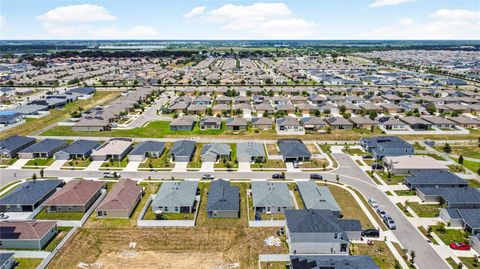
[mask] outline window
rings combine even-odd
[[[175,210],[175,212],[179,211],[179,209],[176,205]]]
[[[334,239],[337,239],[338,238],[338,234],[336,233],[334,233]]]
[[[166,206],[164,208],[166,213],[168,211],[168,207]]]

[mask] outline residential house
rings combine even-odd
[[[423,117],[422,119],[432,124],[432,127],[435,127],[441,129],[455,129],[456,124],[450,120],[442,117],[436,116],[431,116],[427,117]]]
[[[297,181],[297,188],[304,205],[305,205],[305,209],[315,209],[330,210],[335,216],[340,216],[341,209],[337,202],[330,191],[327,186],[318,186],[315,182],[311,181]]]
[[[312,155],[308,149],[302,141],[298,139],[279,139],[278,144],[282,157],[285,162],[295,162],[310,161]]]
[[[182,116],[172,120],[170,123],[170,130],[175,131],[189,131],[193,130],[195,123],[195,118],[188,116]]]
[[[349,255],[350,240],[360,240],[362,229],[360,222],[356,220],[340,219],[329,210],[310,209],[304,210],[285,210],[287,244],[288,243],[291,254],[326,254]]]
[[[338,117],[332,116],[334,117],[329,117],[325,118],[325,123],[326,121],[327,125],[335,129],[351,129],[353,128],[353,124],[349,121],[346,119],[342,117]]]
[[[159,158],[165,150],[165,144],[164,142],[152,141],[145,141],[138,144],[131,150],[127,156],[129,161],[133,161],[142,162],[148,157],[155,158]]]
[[[449,171],[449,167],[431,157],[427,155],[404,155],[400,156],[384,156],[383,160],[385,168],[393,174],[398,175],[403,175],[418,171]]]
[[[480,208],[441,208],[439,215],[441,219],[450,224],[449,227],[456,228],[460,228],[474,236],[480,236]]]
[[[187,113],[190,114],[201,115],[206,113],[207,107],[206,105],[196,104],[190,104],[188,108],[187,109]]]
[[[73,142],[73,143],[59,151],[54,154],[55,160],[59,160],[80,159],[87,159],[95,149],[99,147],[100,143],[96,141],[90,140],[77,140]]]
[[[457,117],[453,117],[447,118],[451,121],[452,121],[458,126],[466,128],[476,128],[480,127],[480,121],[476,120],[476,119],[464,116],[459,116]]]
[[[209,117],[204,117],[200,120],[199,124],[200,130],[220,130],[222,127],[222,119],[219,117],[207,116]]]
[[[366,117],[351,117],[349,120],[353,125],[354,128],[361,128],[368,129],[375,128],[377,125],[379,123]]]
[[[430,187],[426,188],[417,188],[417,195],[422,201],[427,202],[437,202],[443,205],[447,208],[480,208],[480,190],[473,188],[469,187],[457,188],[435,188]]]
[[[0,198],[0,212],[32,212],[37,208],[60,187],[64,184],[62,180],[39,180],[37,181],[27,181],[22,183],[14,189],[6,194]]]
[[[380,126],[381,126],[386,130],[398,131],[399,130],[407,130],[408,128],[408,124],[396,118],[392,117],[388,118],[384,119],[386,120],[381,119],[380,122]]]
[[[55,236],[57,233],[57,222],[55,221],[17,220],[19,221],[11,220],[0,221],[0,248],[5,249],[23,249],[40,250],[46,246]]]
[[[179,182],[164,182],[161,186],[159,190],[153,199],[151,205],[153,212],[161,211],[163,213],[193,213],[195,209],[195,205],[196,197],[198,190],[198,181],[181,181]]]
[[[18,152],[18,157],[21,159],[46,158],[51,158],[56,152],[68,146],[66,140],[54,139],[46,139],[31,145],[23,149]]]
[[[258,114],[262,114],[262,115],[266,113],[272,114],[274,112],[274,108],[268,103],[262,103],[255,105],[255,110],[257,113]]]
[[[325,127],[325,122],[319,117],[313,116],[309,116],[311,117],[306,117],[302,118],[300,122],[304,126],[305,130],[317,130],[321,129]]]
[[[364,138],[360,139],[360,145],[367,151],[373,153],[375,158],[380,159],[386,156],[394,156],[411,155],[415,153],[413,146],[405,141],[398,137],[392,136],[380,136],[376,137]]]
[[[196,149],[196,143],[195,141],[187,140],[180,140],[175,142],[170,150],[170,154],[173,161],[180,162],[187,162],[191,161]]]
[[[17,262],[15,259],[14,254],[13,252],[3,252],[1,253],[0,254],[0,269],[12,269],[16,266]]]
[[[333,255],[307,255],[303,256],[293,255],[290,257],[291,269],[325,269],[323,268],[336,269],[381,269],[374,261],[371,256],[355,256]]]
[[[283,132],[303,132],[304,128],[303,127],[298,119],[290,116],[285,116],[287,117],[283,117],[276,119],[276,123],[278,131]]]
[[[289,191],[287,183],[283,182],[255,181],[251,183],[252,193],[251,191],[253,205],[253,209],[256,214],[273,214],[284,213],[288,209],[294,209],[294,205]]]
[[[115,160],[119,161],[123,159],[130,151],[133,147],[131,139],[120,138],[116,138],[108,141],[103,144],[97,149],[93,151],[90,155],[93,161],[98,161]]]
[[[212,101],[211,97],[207,95],[202,95],[200,96],[199,96],[192,101],[193,104],[198,105],[211,105]]]
[[[230,160],[231,149],[229,144],[205,144],[202,149],[200,157],[201,157],[202,162],[215,162],[223,158],[229,160]]]
[[[240,186],[232,186],[229,182],[222,179],[219,179],[212,182],[209,187],[207,199],[206,212],[208,218],[240,218]]]
[[[236,150],[237,158],[238,162],[262,162],[266,161],[266,156],[264,146],[262,143],[252,142],[240,142],[242,143],[237,143],[237,152]]]
[[[428,130],[432,127],[432,123],[415,116],[408,116],[399,118],[399,119],[409,125],[411,129],[416,130]]]
[[[11,136],[7,138],[0,140],[0,157],[3,158],[13,158],[17,157],[17,153],[22,150],[32,145],[36,142],[34,138],[27,137],[23,136]]]
[[[47,212],[86,212],[100,196],[101,192],[104,187],[105,182],[101,181],[94,181],[81,179],[81,180],[76,179],[68,182],[59,190],[52,195],[44,202]]]
[[[212,113],[215,115],[220,115],[224,113],[229,113],[231,112],[231,108],[230,105],[226,104],[220,104],[213,106],[212,111]]]
[[[140,201],[144,193],[143,187],[137,185],[135,180],[128,179],[122,179],[117,182],[108,193],[96,209],[97,217],[102,218],[129,218],[132,214],[137,205]]]
[[[248,123],[246,119],[237,117],[231,117],[226,119],[226,126],[228,130],[235,131],[243,131],[247,130],[248,126]]]
[[[256,129],[265,130],[269,130],[273,128],[273,121],[271,118],[263,117],[259,117],[255,118],[252,118],[251,123],[252,121],[252,127]]]
[[[439,170],[416,170],[414,171],[410,171],[411,175],[405,178],[405,185],[410,189],[414,190],[418,188],[431,187],[439,188],[440,187],[445,188],[452,187],[467,187],[469,183],[457,175],[449,171]]]

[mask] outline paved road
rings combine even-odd
[[[140,127],[147,123],[151,121],[160,120],[164,120],[168,119],[168,117],[157,115],[157,110],[161,109],[163,105],[167,103],[170,99],[167,97],[173,98],[173,94],[169,93],[164,93],[159,100],[156,100],[155,105],[154,103],[151,107],[144,111],[144,113],[134,120],[129,124],[128,123],[128,128],[133,128]]]

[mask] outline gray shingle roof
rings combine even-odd
[[[280,207],[293,208],[293,202],[290,195],[287,183],[283,182],[265,182],[251,182],[252,190],[252,199],[254,207]]]
[[[240,143],[237,143],[237,158],[241,156],[252,157],[265,157],[265,151],[264,147],[262,143],[250,142],[244,142]]]
[[[309,209],[305,210],[285,210],[286,223],[290,233],[339,233],[343,232],[343,228],[339,225],[337,217],[329,210]]]
[[[195,145],[196,145],[195,141],[185,140],[179,140],[181,141],[176,141],[173,145],[170,151],[170,154],[178,157],[181,156],[185,156],[189,157],[192,156],[195,150]]]
[[[448,208],[444,210],[446,210],[452,219],[462,219],[466,224],[474,229],[480,229],[480,208],[470,208],[462,209],[452,208]]]
[[[278,143],[281,153],[282,154],[284,158],[290,158],[307,157],[311,157],[311,153],[310,152],[301,140],[295,139],[280,139]]]
[[[20,152],[24,153],[45,152],[50,152],[50,151],[63,145],[67,145],[67,143],[65,140],[55,139],[45,139],[22,150]]]
[[[20,148],[25,145],[30,143],[36,139],[28,137],[20,136],[12,136],[5,139],[1,140],[0,141],[0,149],[14,150]]]
[[[50,192],[63,184],[63,180],[38,180],[36,181],[26,181],[6,195],[0,199],[0,205],[32,205],[36,203],[43,198]]]
[[[428,170],[423,170],[421,171],[415,171],[411,172],[412,175],[405,178],[406,181],[412,184],[429,184],[433,185],[440,184],[468,184],[465,180],[454,174],[448,171]]]
[[[290,257],[292,266],[291,269],[320,269],[324,268],[339,269],[379,269],[379,266],[374,263],[373,259],[369,256],[348,256],[320,255],[316,256],[312,255],[304,256],[299,256],[295,255]]]
[[[70,154],[84,154],[88,152],[93,149],[97,148],[100,144],[99,142],[90,140],[77,140],[65,148],[60,151]]]
[[[340,207],[331,193],[327,187],[323,186],[318,186],[315,182],[309,181],[300,181],[296,183],[306,209],[325,209],[340,212],[341,208]]]
[[[148,152],[158,152],[162,153],[164,150],[164,142],[150,141],[147,141],[137,144],[134,148],[128,155],[141,155],[146,156],[144,155]]]
[[[420,188],[417,190],[426,195],[435,196],[441,196],[448,204],[455,203],[469,203],[480,204],[480,191],[477,189],[469,187],[455,188],[433,188],[427,187],[429,188]]]
[[[239,186],[231,186],[229,182],[222,179],[219,179],[212,182],[209,189],[208,193],[208,197],[207,201],[206,210],[210,211],[214,210],[225,211],[234,211],[240,209],[240,203],[239,205],[240,197],[240,190]]]
[[[152,206],[192,206],[194,202],[196,193],[197,192],[198,182],[196,181],[183,181],[179,182],[166,182],[162,184],[153,201],[152,202]]]

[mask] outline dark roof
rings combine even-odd
[[[441,196],[448,203],[469,203],[480,204],[480,191],[477,189],[469,187],[455,188],[441,188],[443,187],[437,188],[425,187],[417,189],[422,193],[428,196]]]
[[[5,139],[1,140],[0,141],[0,149],[14,150],[20,148],[25,145],[30,143],[36,139],[28,137],[20,136],[11,136]]]
[[[361,231],[361,226],[358,220],[340,220],[330,210],[312,209],[305,210],[285,210],[285,216],[288,229],[291,233],[338,233],[343,232],[345,228],[351,231]]]
[[[95,148],[99,147],[100,143],[96,141],[88,140],[77,140],[65,148],[60,151],[70,154],[85,154]]]
[[[64,140],[56,139],[45,139],[22,150],[20,152],[24,153],[43,152],[49,152],[54,149],[66,144],[68,143]]]
[[[219,179],[212,182],[209,189],[208,194],[208,198],[206,208],[207,210],[234,211],[240,209],[240,201],[239,186],[231,186],[229,182],[222,179]]]
[[[319,255],[297,256],[295,255],[290,257],[291,261],[291,268],[294,269],[377,269],[379,268],[370,256],[352,256]]]
[[[7,253],[3,252],[1,253],[0,254],[0,267],[1,267],[8,262],[13,255],[14,257],[14,253],[13,252],[9,252]]]
[[[462,209],[452,208],[448,208],[444,210],[446,210],[452,219],[462,219],[466,224],[474,229],[480,229],[480,208],[468,208]]]
[[[0,199],[0,205],[32,205],[36,203],[43,198],[50,192],[63,184],[63,180],[38,180],[34,181],[27,181],[23,183],[12,191]]]
[[[89,87],[78,87],[80,88],[76,88],[65,91],[68,93],[87,94],[92,94],[96,92],[95,88]]]
[[[410,176],[409,176],[404,179],[412,184],[429,184],[433,185],[440,184],[468,184],[466,181],[455,174],[448,171],[430,170],[422,170],[418,171],[412,171]]]
[[[362,142],[368,145],[369,148],[375,148],[379,147],[388,148],[413,148],[413,146],[407,142],[400,138],[395,136],[378,136],[380,137],[361,138]]]
[[[298,139],[282,139],[278,141],[279,148],[284,158],[290,158],[307,157],[311,157],[311,153],[310,152],[302,141]]]
[[[148,152],[163,152],[164,150],[164,142],[150,141],[146,141],[140,143],[134,147],[134,149],[127,155],[144,155]]]
[[[176,141],[173,145],[170,151],[170,154],[176,156],[192,156],[195,150],[195,141],[185,140],[179,140],[181,141]]]

